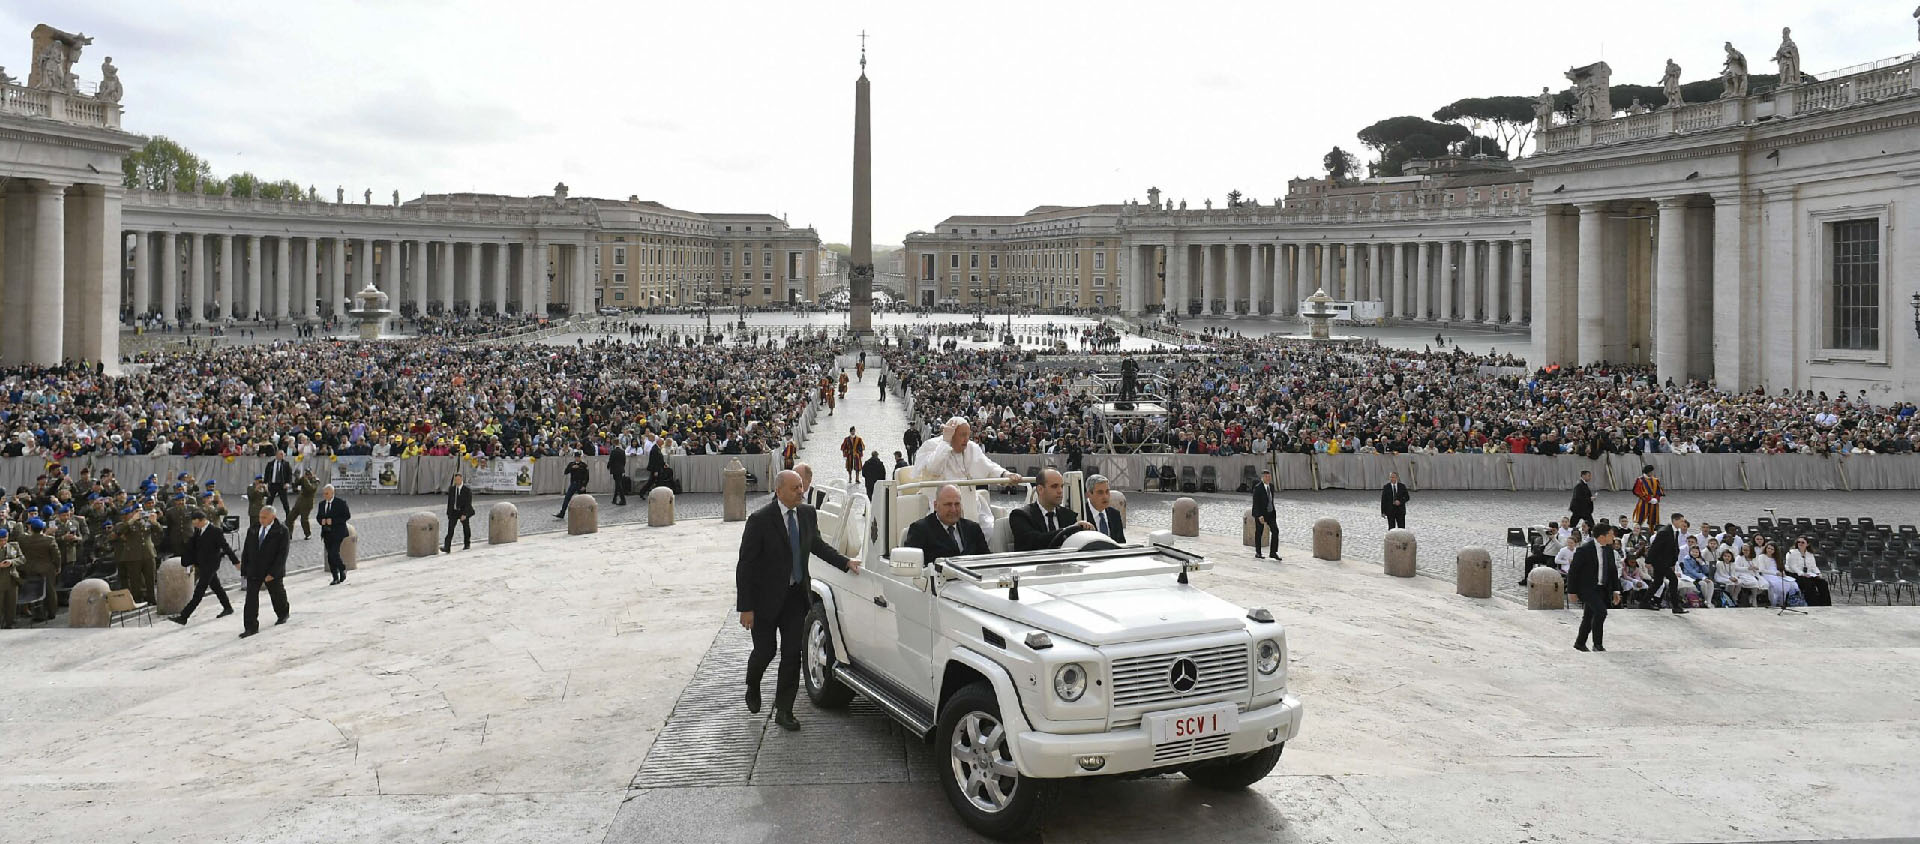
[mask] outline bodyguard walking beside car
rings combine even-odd
[[[809,557],[817,556],[835,567],[856,574],[860,571],[860,561],[848,559],[820,538],[815,510],[802,501],[803,485],[799,474],[787,469],[776,477],[775,500],[755,512],[744,526],[736,572],[737,609],[741,625],[752,633],[753,649],[747,666],[745,703],[752,714],[761,712],[760,682],[777,649],[780,659],[776,677],[774,722],[790,732],[801,727],[790,711],[797,694],[806,615],[811,607]]]

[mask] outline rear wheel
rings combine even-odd
[[[1052,783],[1020,775],[1011,755],[1012,737],[1000,716],[998,701],[989,683],[975,682],[956,693],[942,710],[936,734],[937,746],[945,757],[941,780],[950,802],[968,825],[980,833],[998,839],[1025,837],[1038,827],[1051,793]]]
[[[844,709],[855,693],[833,676],[834,650],[823,603],[814,603],[805,621],[805,652],[804,681],[809,699],[817,709]]]
[[[1222,791],[1241,790],[1267,776],[1280,760],[1284,746],[1284,742],[1244,756],[1232,758],[1222,762],[1183,769],[1182,773],[1190,780],[1201,787]]]

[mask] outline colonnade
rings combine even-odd
[[[272,235],[168,231],[127,231],[123,251],[128,282],[124,304],[131,315],[160,314],[170,322],[197,324],[234,319],[333,318],[358,305],[350,298],[371,281],[397,313],[528,313],[545,317],[549,303],[566,302],[575,314],[593,309],[587,241],[440,240],[427,238]]]
[[[98,362],[117,369],[118,329],[110,280],[115,258],[111,232],[119,229],[122,189],[113,185],[68,183],[45,179],[7,178],[0,203],[0,363],[57,366],[68,360]]]
[[[1390,319],[1517,325],[1531,320],[1529,237],[1483,238],[1436,239],[1176,244],[1133,244],[1127,249],[1128,269],[1122,293],[1122,310],[1135,315],[1157,301],[1167,313],[1213,315],[1296,315],[1301,304],[1319,288],[1338,302],[1378,302],[1377,316]]]

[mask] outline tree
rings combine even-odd
[[[263,199],[286,200],[297,200],[304,199],[307,191],[290,179],[280,181],[260,184],[257,189],[256,195]]]
[[[1507,160],[1509,156],[1500,139],[1483,135],[1473,135],[1466,139],[1452,145],[1450,150],[1453,154],[1466,157],[1481,156],[1498,160]]]
[[[210,165],[181,145],[164,136],[155,136],[141,149],[126,157],[123,162],[123,186],[130,189],[168,190],[168,175],[172,176],[173,190],[192,190],[194,185],[214,182]]]
[[[1487,137],[1483,130],[1489,127],[1503,154],[1497,157],[1508,158],[1523,154],[1535,127],[1532,99],[1524,96],[1496,96],[1483,98],[1465,98],[1436,110],[1433,115],[1435,120],[1462,126],[1473,136]],[[1482,148],[1479,152],[1491,155],[1493,150]]]
[[[1357,169],[1353,156],[1338,146],[1334,146],[1323,158],[1323,166],[1328,175],[1329,179],[1337,184],[1351,180]]]
[[[1466,140],[1471,134],[1465,127],[1449,123],[1439,123],[1415,116],[1400,116],[1381,120],[1360,130],[1357,135],[1363,144],[1376,151],[1378,159],[1371,169],[1378,176],[1398,176],[1405,161],[1412,158],[1429,158],[1447,154],[1450,146]]]
[[[227,195],[238,197],[255,197],[262,182],[250,171],[228,176],[224,181]]]

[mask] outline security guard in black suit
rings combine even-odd
[[[216,618],[222,618],[234,613],[230,598],[218,578],[220,562],[223,556],[238,568],[241,562],[218,527],[210,527],[207,514],[197,509],[189,514],[193,528],[182,550],[181,564],[194,568],[195,586],[192,597],[179,614],[170,619],[184,626],[207,592],[212,590],[223,609]]]
[[[1036,501],[1012,512],[1009,517],[1015,551],[1028,551],[1060,548],[1067,537],[1080,531],[1095,529],[1091,523],[1078,518],[1073,511],[1061,508],[1064,492],[1064,477],[1060,472],[1051,468],[1042,468],[1039,474],[1035,495]]]
[[[736,606],[742,626],[751,632],[754,645],[747,666],[745,701],[751,713],[761,711],[760,679],[778,651],[780,659],[776,680],[774,723],[789,731],[801,728],[791,711],[798,688],[806,616],[811,607],[809,557],[818,556],[837,568],[857,574],[861,563],[847,558],[820,538],[815,510],[802,501],[803,487],[799,474],[787,469],[777,476],[774,501],[752,514],[744,528],[736,571]]]
[[[1618,603],[1621,596],[1615,544],[1615,526],[1604,522],[1594,527],[1592,541],[1576,550],[1569,567],[1568,580],[1584,607],[1574,649],[1588,652],[1587,639],[1591,633],[1594,650],[1604,652],[1604,626],[1609,605]]]
[[[989,546],[983,530],[977,522],[964,518],[962,494],[957,486],[949,484],[938,488],[932,513],[914,522],[909,527],[902,545],[923,550],[925,562],[931,564],[943,558],[973,554],[989,553]]]

